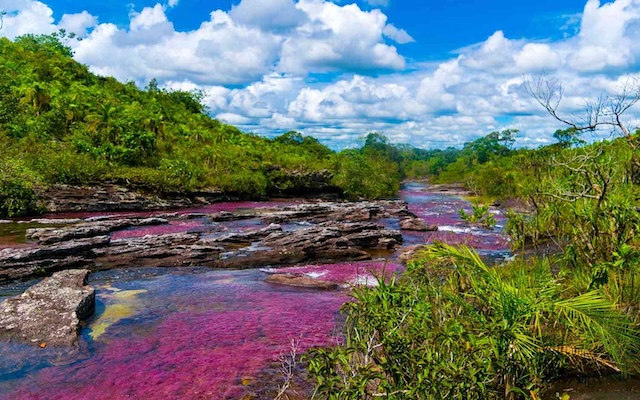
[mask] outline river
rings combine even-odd
[[[206,268],[131,268],[93,272],[89,283],[96,288],[97,303],[95,316],[83,328],[79,347],[74,349],[40,348],[18,344],[0,344],[0,399],[209,399],[270,398],[281,383],[280,358],[289,353],[293,339],[298,354],[311,347],[335,344],[342,341],[340,330],[343,318],[339,312],[340,306],[349,300],[349,285],[375,283],[373,275],[397,273],[403,269],[395,259],[396,254],[379,254],[380,258],[370,261],[292,267],[286,270],[340,284],[343,289],[331,291],[295,288],[270,284],[263,280],[272,272],[268,267],[240,271],[214,270]],[[508,242],[502,232],[504,218],[498,213],[498,227],[494,230],[467,227],[458,217],[458,208],[469,209],[471,204],[459,197],[433,191],[425,184],[410,183],[403,186],[400,197],[408,202],[410,210],[430,224],[438,224],[439,232],[413,233],[403,232],[405,246],[437,240],[474,246],[485,256],[500,259],[509,255]],[[139,236],[153,232],[148,229],[162,229],[177,232],[201,229],[204,222],[195,220],[160,228],[133,228],[112,234],[116,236]],[[256,207],[263,203],[221,203],[200,211],[208,212]],[[260,221],[247,220],[229,223],[228,230],[241,230],[259,225]],[[19,293],[27,284],[13,284],[0,289],[4,295]],[[397,228],[397,220],[382,221],[391,228]]]

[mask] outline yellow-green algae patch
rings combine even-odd
[[[136,314],[141,309],[141,302],[138,298],[138,295],[147,292],[146,290],[121,290],[117,288],[109,286],[98,288],[112,293],[102,294],[108,301],[105,310],[96,320],[91,323],[91,330],[90,335],[93,340],[97,339],[106,331],[108,327],[118,322],[123,319],[128,318]]]

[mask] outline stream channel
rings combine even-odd
[[[50,347],[42,348],[13,343],[0,343],[0,400],[54,399],[259,399],[272,397],[282,381],[280,357],[290,351],[292,339],[296,341],[298,355],[311,347],[340,343],[342,318],[339,307],[349,300],[349,286],[375,283],[374,274],[402,272],[402,268],[396,258],[401,249],[391,254],[381,254],[377,260],[319,265],[304,265],[277,269],[340,284],[339,290],[305,289],[267,283],[264,279],[273,271],[268,267],[244,270],[214,270],[202,267],[138,268],[115,269],[95,272],[90,275],[89,284],[96,288],[96,313],[82,329],[79,346],[71,349]],[[403,186],[399,197],[408,203],[411,211],[429,224],[438,224],[438,232],[403,232],[403,247],[438,240],[453,244],[465,244],[475,247],[482,255],[498,260],[509,256],[508,239],[501,233],[505,218],[496,210],[498,225],[494,230],[468,227],[458,216],[459,208],[470,209],[470,203],[458,196],[431,190],[427,184],[409,183]],[[215,204],[195,211],[214,212],[258,207],[263,203],[236,202]],[[35,281],[0,286],[0,297],[18,294]],[[152,229],[168,229],[164,227],[134,227],[111,235],[132,235],[159,234]],[[229,231],[256,228],[261,222],[257,220],[229,221]],[[206,222],[196,220],[168,227],[174,232],[197,230]],[[398,229],[398,220],[383,221],[389,228]],[[6,237],[0,241],[5,247],[16,238]]]

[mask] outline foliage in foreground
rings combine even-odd
[[[498,268],[489,268],[473,250],[438,244],[429,248],[421,258],[411,263],[404,277],[387,283],[381,279],[377,288],[356,288],[353,294],[356,301],[345,304],[344,311],[347,315],[347,340],[345,346],[313,350],[309,357],[309,371],[317,380],[317,396],[330,399],[369,399],[381,397],[400,399],[505,399],[528,398],[539,392],[551,379],[568,372],[610,370],[629,372],[637,371],[640,337],[636,326],[603,289],[594,289],[578,293],[566,290],[570,282],[552,275],[549,260],[534,260],[528,263],[518,262]]]

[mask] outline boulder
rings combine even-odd
[[[210,260],[217,260],[223,250],[221,246],[199,242],[200,236],[196,233],[174,233],[159,235],[150,235],[142,237],[126,238],[112,241],[111,246],[93,250],[95,259],[93,265],[94,269],[105,269],[135,266],[158,267],[199,265],[210,265]]]
[[[82,321],[93,314],[95,306],[95,294],[94,289],[86,285],[88,270],[64,270],[56,273],[26,290],[22,295],[7,299],[0,303],[0,340],[17,341],[37,345],[70,346],[77,343]]]
[[[219,260],[212,260],[212,266],[228,268],[244,268],[268,265],[281,265],[308,262],[355,261],[369,259],[371,255],[365,250],[370,249],[392,249],[402,242],[402,236],[399,231],[389,230],[380,225],[373,223],[342,223],[329,222],[292,231],[275,231],[251,246],[222,253]]]
[[[234,243],[238,244],[241,243],[250,243],[264,238],[273,233],[278,232],[282,232],[281,226],[277,224],[271,224],[264,228],[259,229],[245,232],[229,233],[218,237],[206,240],[206,239],[200,241],[203,243],[207,243],[211,242],[218,243],[225,243],[229,244]]]
[[[410,216],[400,220],[400,227],[402,230],[417,231],[437,231],[439,226],[435,225],[429,225],[419,218],[415,216]]]
[[[401,253],[398,255],[398,259],[403,263],[401,264],[406,264],[414,258],[418,253],[427,249],[430,245],[420,244],[408,246],[403,248]]]
[[[263,213],[262,218],[265,222],[274,223],[281,223],[299,221],[306,221],[317,223],[336,221],[347,222],[362,222],[375,220],[390,217],[390,211],[395,212],[397,207],[401,207],[392,202],[387,202],[383,201],[373,202],[364,201],[354,203],[342,202],[328,202],[306,203],[285,207],[279,210]]]

